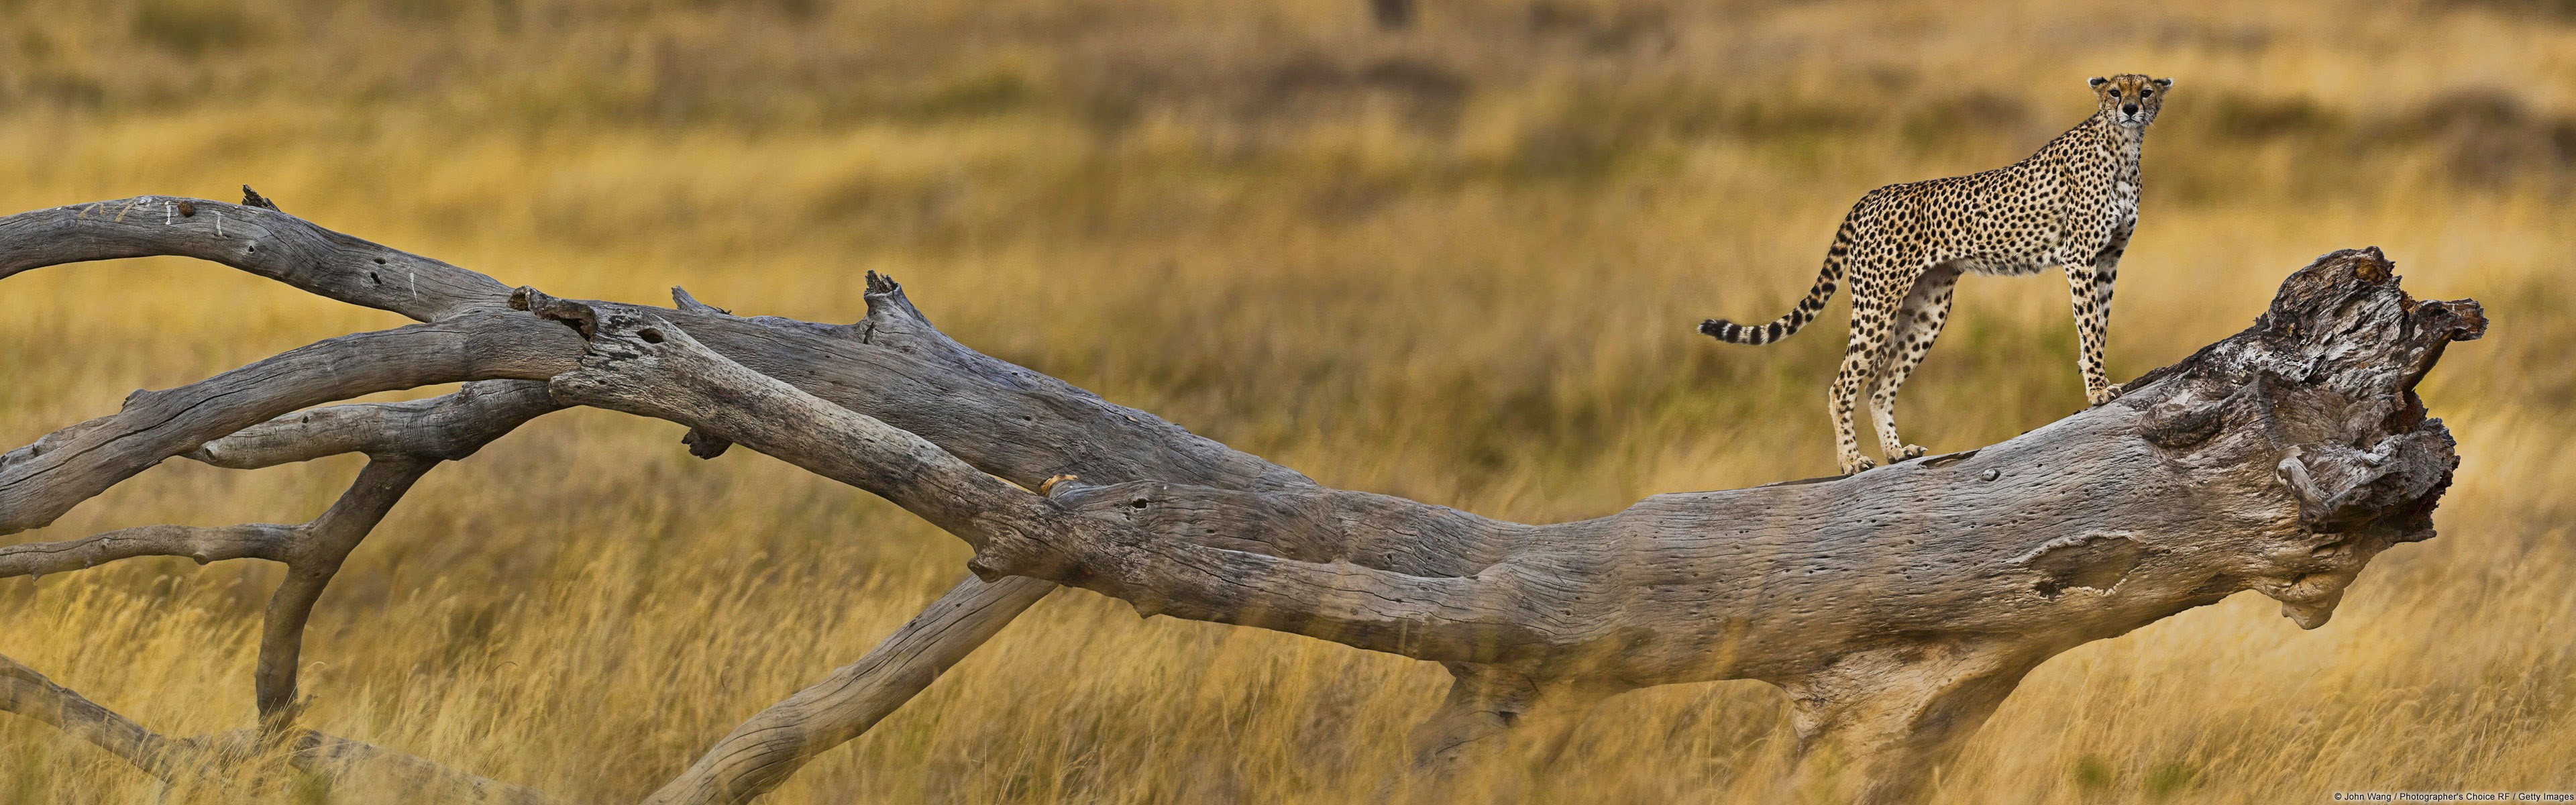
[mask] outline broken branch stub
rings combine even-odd
[[[1523,525],[1394,497],[1334,489],[1048,377],[977,353],[937,332],[890,279],[868,276],[868,317],[847,326],[734,315],[674,290],[675,308],[564,300],[317,228],[267,207],[191,201],[196,213],[152,223],[126,214],[172,201],[150,196],[0,218],[0,276],[40,265],[143,254],[190,254],[241,267],[337,299],[404,312],[427,324],[321,343],[196,385],[137,396],[121,414],[72,427],[0,459],[0,528],[30,528],[169,455],[246,468],[353,450],[388,461],[362,514],[398,496],[406,464],[456,458],[532,416],[568,403],[610,408],[687,424],[692,453],[711,457],[735,442],[886,497],[967,542],[978,574],[863,660],[743,724],[652,801],[733,802],[767,789],[817,752],[863,731],[1034,601],[1055,581],[1126,599],[1141,612],[1279,630],[1442,663],[1457,679],[1448,699],[1415,736],[1417,760],[1435,772],[1536,724],[1562,725],[1604,697],[1642,686],[1731,678],[1765,679],[1788,692],[1805,754],[1834,753],[1857,763],[1864,802],[1904,801],[2039,661],[2248,588],[2276,599],[2303,628],[2324,624],[2357,572],[2382,549],[2432,535],[2429,515],[2457,465],[2449,435],[2413,393],[2449,341],[2477,338],[2486,324],[2474,303],[2412,301],[2376,250],[2334,252],[2293,274],[2255,326],[2131,383],[2125,397],[1981,450],[1898,463],[1859,475],[1729,491],[1658,495],[1607,517],[1571,523]],[[329,568],[366,528],[326,533],[321,520],[304,526],[118,533],[56,546],[0,549],[0,564],[61,566],[195,547]],[[441,407],[292,414],[303,405],[425,383],[484,380]],[[287,714],[292,678],[261,675],[262,708]],[[384,447],[394,430],[435,437]],[[383,288],[392,266],[403,271],[403,293]]]

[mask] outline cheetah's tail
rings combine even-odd
[[[1808,294],[1788,313],[1764,326],[1746,326],[1719,319],[1704,320],[1698,327],[1699,332],[1730,343],[1749,345],[1760,345],[1779,341],[1797,332],[1822,312],[1844,275],[1845,264],[1853,235],[1853,228],[1848,219],[1837,233],[1818,277]]]

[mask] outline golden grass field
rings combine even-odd
[[[2084,77],[2135,70],[2178,79],[2147,146],[2142,224],[2122,272],[2109,361],[2123,380],[2244,326],[2290,270],[2335,247],[2382,246],[2418,296],[2484,301],[2493,334],[2451,349],[2423,395],[2458,434],[2463,462],[2431,540],[2382,555],[2326,628],[2303,633],[2250,592],[2042,665],[1943,776],[1938,803],[2326,802],[2336,790],[2576,790],[2576,549],[2570,546],[2576,293],[2564,282],[2576,225],[2576,7],[2550,0],[2103,3],[1426,1],[1415,29],[1380,33],[1359,0],[938,2],[495,0],[0,0],[0,213],[152,192],[232,199],[244,181],[316,223],[566,296],[658,301],[674,283],[736,311],[845,322],[862,314],[860,273],[888,271],[957,339],[1341,485],[1541,522],[1603,514],[1653,492],[1734,487],[1832,472],[1823,390],[1841,346],[1839,321],[1773,349],[1723,347],[1691,331],[1703,317],[1767,320],[1805,289],[1841,213],[1868,188],[2007,164],[2091,111]],[[591,802],[634,801],[746,716],[854,658],[962,575],[963,547],[888,504],[744,450],[699,463],[667,423],[577,410],[547,417],[424,482],[351,560],[308,630],[309,724]],[[870,734],[819,759],[766,802],[1366,802],[1447,681],[1435,665],[1265,632],[1154,618],[1089,592],[1060,591]],[[176,386],[308,341],[400,322],[209,264],[160,259],[50,268],[0,282],[0,444],[113,411],[128,390]],[[167,559],[0,584],[0,651],[158,730],[186,735],[249,726],[257,618],[278,568]],[[1478,799],[1532,803],[1773,802],[1792,741],[1777,690],[1738,682],[1656,688],[1614,699],[1580,727],[1561,762],[1480,768]],[[1964,282],[1959,314],[1900,404],[1909,438],[1942,451],[1988,444],[2081,408],[2064,284],[2049,277]],[[17,541],[63,539],[134,524],[304,521],[340,491],[356,458],[247,474],[171,461]],[[0,718],[0,803],[151,802],[149,777],[29,720]],[[401,792],[274,788],[284,802],[400,802]]]

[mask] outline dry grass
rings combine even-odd
[[[736,310],[839,321],[860,315],[860,271],[889,270],[957,338],[1343,485],[1536,521],[1598,515],[1652,492],[1747,485],[1831,470],[1821,399],[1840,335],[1834,328],[1763,351],[1718,347],[1689,331],[1703,316],[1769,317],[1805,286],[1840,211],[1870,186],[2003,164],[2086,113],[2085,76],[2133,69],[2180,79],[2148,148],[2144,224],[2127,260],[2112,340],[2114,374],[2133,375],[2244,325],[2286,271],[2333,247],[2382,245],[2422,296],[2478,296],[2498,324],[2489,339],[2452,350],[2425,396],[2459,433],[2464,462],[2433,541],[2381,557],[2326,629],[2302,634],[2251,594],[2069,653],[2038,670],[1945,776],[1942,803],[2323,801],[2336,789],[2576,789],[2576,554],[2568,542],[2571,299],[2561,280],[2576,175],[2576,32],[2545,3],[1822,3],[1429,2],[1419,30],[1374,33],[1358,0],[1257,3],[383,0],[376,3],[0,0],[0,211],[152,192],[227,197],[244,180],[315,222],[571,296],[654,300],[672,283]],[[580,411],[552,416],[426,481],[355,557],[316,615],[307,653],[314,725],[593,801],[637,798],[744,716],[856,656],[960,574],[961,547],[887,505],[753,454],[689,460],[672,425]],[[773,802],[1363,802],[1445,680],[1434,666],[1279,635],[1134,616],[1092,593],[1060,592],[870,735],[817,761]],[[0,285],[0,444],[112,410],[127,390],[181,384],[298,343],[394,322],[212,266],[156,260],[47,269]],[[0,649],[160,729],[188,734],[247,725],[255,616],[277,569],[170,560],[0,583]],[[1601,709],[1554,770],[1485,769],[1492,799],[1531,802],[1768,801],[1787,746],[1780,695],[1750,682],[1637,692]],[[1959,317],[1902,403],[1910,438],[1943,450],[1994,442],[2081,406],[2062,285],[2040,279],[1967,283]],[[337,493],[353,462],[251,474],[166,465],[20,539],[62,539],[126,524],[304,520]],[[0,803],[135,802],[152,796],[143,775],[22,719],[0,721]],[[278,792],[291,801],[379,799],[304,785]]]

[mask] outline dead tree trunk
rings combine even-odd
[[[244,468],[356,450],[376,458],[343,502],[309,525],[130,529],[81,540],[0,548],[0,576],[52,572],[138,555],[276,559],[292,569],[270,611],[258,684],[264,735],[293,734],[293,656],[304,617],[338,563],[417,475],[560,405],[589,405],[684,423],[701,457],[739,444],[888,498],[974,547],[970,579],[859,662],[753,718],[651,798],[660,803],[744,801],[770,788],[815,754],[865,731],[1059,582],[1125,599],[1141,612],[1279,630],[1441,663],[1457,677],[1446,703],[1415,735],[1417,763],[1433,774],[1520,725],[1565,722],[1604,697],[1644,686],[1721,679],[1765,679],[1789,693],[1805,750],[1835,753],[1860,768],[1862,802],[1906,802],[2031,669],[2052,655],[2251,588],[2275,599],[2302,628],[2322,625],[2357,572],[2383,548],[2432,536],[2430,514],[2457,464],[2450,437],[2412,392],[2449,341],[2477,338],[2486,325],[2476,303],[2412,300],[2377,250],[2337,251],[2294,273],[2253,327],[2130,383],[2127,396],[1985,449],[1909,461],[1851,476],[1728,491],[1660,495],[1598,520],[1526,526],[1384,495],[1338,490],[1042,375],[968,350],[933,329],[892,282],[870,276],[868,317],[850,326],[734,316],[676,293],[677,309],[565,300],[330,232],[267,207],[148,197],[38,211],[0,219],[0,277],[41,265],[151,254],[202,256],[340,300],[405,313],[423,324],[327,340],[186,387],[135,395],[119,413],[59,431],[0,459],[0,531],[30,528],[171,455]],[[295,410],[375,391],[454,381],[486,381],[435,401]],[[126,732],[92,730],[117,746],[145,744]]]

